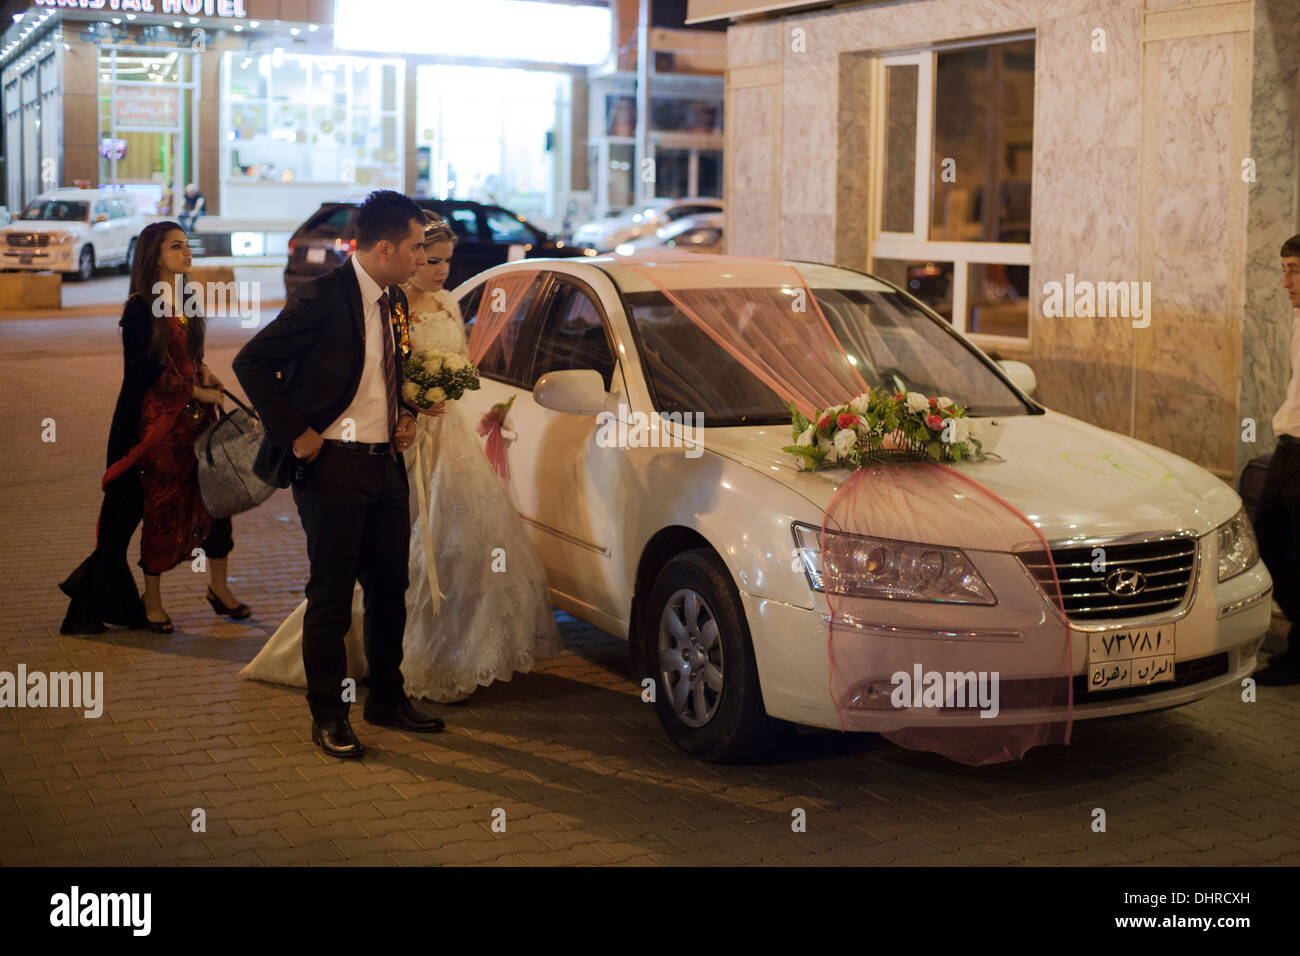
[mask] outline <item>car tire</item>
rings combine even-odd
[[[133,237],[129,242],[127,249],[126,256],[120,268],[122,274],[129,275],[132,269],[133,260],[136,247],[137,239]]]
[[[709,549],[693,549],[673,557],[660,572],[647,600],[643,627],[645,672],[655,681],[655,710],[666,733],[680,748],[709,762],[739,762],[762,757],[778,744],[790,725],[769,716],[764,707],[753,647],[737,589],[719,558]]]
[[[87,281],[93,278],[95,270],[95,259],[93,247],[89,245],[85,245],[79,255],[78,268],[76,274],[80,281]]]

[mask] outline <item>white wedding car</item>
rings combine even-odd
[[[488,281],[507,272],[537,272],[520,307],[480,365],[482,388],[461,401],[474,422],[494,403],[516,397],[506,423],[510,491],[546,567],[554,606],[628,640],[633,678],[656,680],[655,707],[665,731],[683,749],[713,761],[758,756],[792,723],[839,729],[841,716],[828,688],[828,603],[822,589],[817,529],[846,471],[801,472],[782,447],[793,443],[789,413],[782,401],[674,306],[662,289],[779,286],[790,292],[791,271],[737,258],[698,256],[631,267],[619,257],[518,262],[485,271],[454,290],[471,325]],[[882,280],[844,268],[794,262],[840,339],[863,343],[854,364],[867,383],[953,398],[982,421],[986,449],[1003,459],[960,465],[962,471],[1008,501],[1035,523],[1052,549],[1072,640],[1075,719],[1140,712],[1188,703],[1249,676],[1270,620],[1271,584],[1237,494],[1216,476],[1169,452],[1050,411],[1031,399],[1033,373],[1015,362],[1000,367],[918,301]],[[991,630],[1004,634],[1055,614],[1060,634],[1066,631],[1030,557],[967,549],[944,558],[973,564],[992,596],[988,607],[960,603],[933,588],[870,599],[872,619],[858,622],[863,640],[913,642],[919,656],[936,638]],[[1097,690],[1088,681],[1117,642],[1140,631],[1173,648],[1172,668],[1155,681]],[[875,709],[854,716],[853,730],[892,730],[916,719]],[[634,441],[638,416],[659,416],[659,439]],[[979,725],[968,715],[941,709],[928,717],[932,725]],[[1025,716],[1024,722],[1064,720],[1064,708]],[[1096,547],[1105,547],[1108,563],[1093,571]],[[857,595],[874,594],[865,570]]]
[[[123,190],[110,188],[86,189],[73,188],[56,190],[40,195],[27,204],[17,218],[0,228],[0,267],[22,271],[50,271],[73,274],[82,281],[92,279],[97,268],[114,265],[129,273],[137,239],[146,222],[138,212],[132,197]]]

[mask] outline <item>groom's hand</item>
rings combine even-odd
[[[298,458],[310,462],[318,455],[323,445],[323,439],[313,428],[309,428],[293,442],[293,453]]]
[[[413,442],[416,436],[416,420],[408,414],[402,414],[394,431],[395,446],[399,452],[404,452]]]

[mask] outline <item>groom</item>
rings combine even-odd
[[[423,261],[424,213],[413,201],[395,191],[373,191],[359,207],[355,221],[356,251],[350,260],[299,288],[278,316],[244,346],[234,360],[233,368],[268,432],[253,467],[258,476],[279,487],[291,485],[306,537],[310,567],[302,642],[314,741],[328,756],[358,758],[366,751],[351,729],[343,683],[347,674],[345,637],[350,627],[354,583],[359,580],[364,592],[364,639],[371,685],[363,714],[368,723],[425,733],[443,730],[443,720],[420,713],[405,695],[401,670],[408,564],[409,515],[407,478],[401,454],[414,440],[416,410],[400,400],[401,351],[392,319],[408,308],[399,288]]]

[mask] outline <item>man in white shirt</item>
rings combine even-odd
[[[416,710],[404,692],[401,670],[409,553],[409,490],[402,455],[414,438],[416,410],[400,401],[401,355],[397,332],[408,306],[399,287],[423,261],[424,214],[408,197],[381,189],[362,202],[356,215],[356,251],[351,260],[299,287],[276,319],[244,345],[234,362],[234,371],[262,418],[267,434],[253,469],[265,480],[282,487],[291,484],[306,536],[310,568],[302,636],[313,742],[331,757],[356,758],[366,750],[350,727],[345,638],[351,626],[354,585],[359,581],[364,593],[364,634],[370,686],[363,713],[369,723],[422,732],[440,731],[444,722]]]
[[[1273,429],[1278,443],[1268,469],[1256,512],[1255,529],[1261,556],[1274,581],[1274,598],[1291,624],[1286,651],[1273,656],[1268,667],[1254,674],[1256,682],[1265,685],[1300,684],[1300,515],[1300,234],[1286,240],[1282,247],[1283,286],[1289,297],[1292,310],[1291,375],[1285,399],[1273,420]]]

